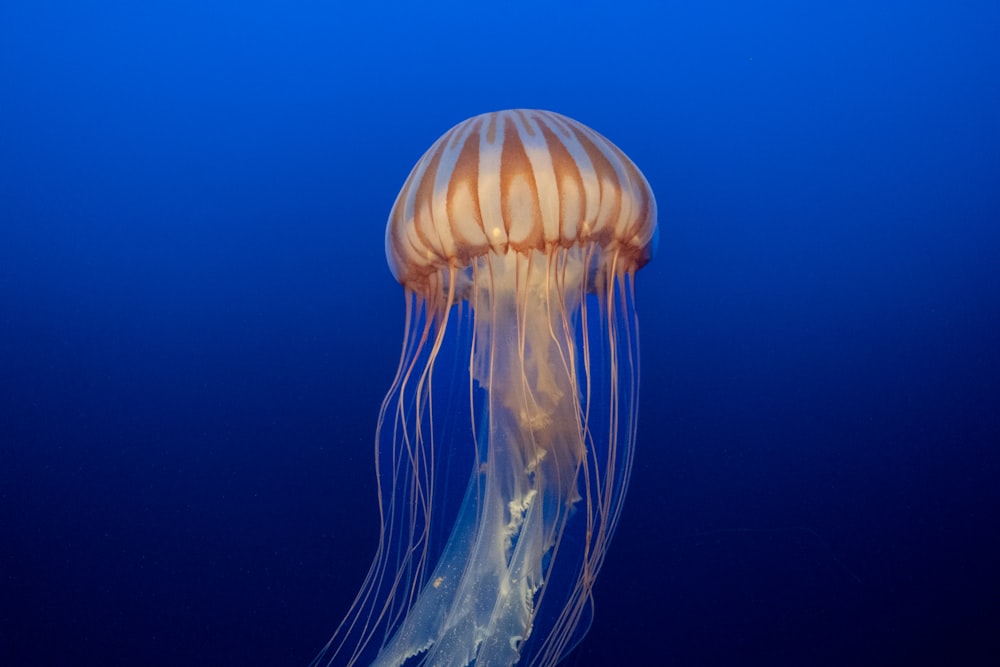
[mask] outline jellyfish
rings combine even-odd
[[[401,360],[379,414],[375,441],[381,530],[375,558],[352,607],[313,665],[464,666],[555,665],[579,643],[592,621],[594,586],[621,512],[633,462],[639,389],[639,332],[635,308],[634,273],[651,259],[658,240],[655,199],[644,176],[622,151],[597,132],[568,117],[548,111],[519,109],[482,114],[458,124],[437,140],[412,169],[390,212],[385,239],[388,266],[404,290],[406,308]]]

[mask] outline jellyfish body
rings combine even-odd
[[[638,398],[638,328],[634,306],[634,275],[651,257],[657,241],[655,200],[643,175],[619,149],[593,130],[557,113],[533,110],[511,110],[480,115],[451,128],[419,160],[397,198],[386,228],[388,265],[406,291],[406,324],[400,366],[380,412],[376,441],[381,535],[374,563],[348,615],[314,664],[463,666],[470,665],[556,664],[583,636],[590,624],[593,586],[619,516],[633,458]]]

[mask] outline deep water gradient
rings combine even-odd
[[[402,334],[403,296],[384,263],[383,227],[397,190],[420,153],[449,126],[478,112],[532,106],[567,113],[611,138],[640,166],[658,196],[661,250],[637,281],[643,372],[636,466],[621,523],[596,589],[596,622],[568,665],[766,665],[987,664],[999,654],[1000,366],[1000,51],[996,3],[849,2],[553,3],[304,3],[216,2],[75,4],[43,1],[0,6],[0,665],[306,665],[332,633],[360,584],[376,545],[373,425],[395,368]]]

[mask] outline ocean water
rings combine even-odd
[[[597,586],[595,623],[567,665],[985,665],[1000,660],[1000,138],[1000,11],[990,2],[625,2],[612,3],[8,2],[0,6],[0,665],[307,665],[335,628],[365,576],[377,535],[373,436],[378,407],[398,364],[405,301],[384,262],[383,227],[396,193],[418,156],[447,128],[473,114],[511,107],[549,108],[577,119],[609,137],[641,167],[659,199],[660,253],[637,277],[642,347],[642,388],[636,464],[622,520]]]

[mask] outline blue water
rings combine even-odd
[[[72,3],[38,1],[0,5],[0,665],[306,665],[332,632],[365,575],[377,534],[372,438],[379,403],[395,370],[402,334],[403,296],[385,266],[382,229],[395,195],[417,157],[449,126],[478,112],[513,107],[545,107],[576,118],[611,138],[641,167],[659,197],[661,252],[637,277],[644,378],[636,466],[619,531],[598,584],[596,622],[569,665],[984,665],[1000,656],[1000,454],[1000,17],[995,3],[844,2],[554,3]]]

